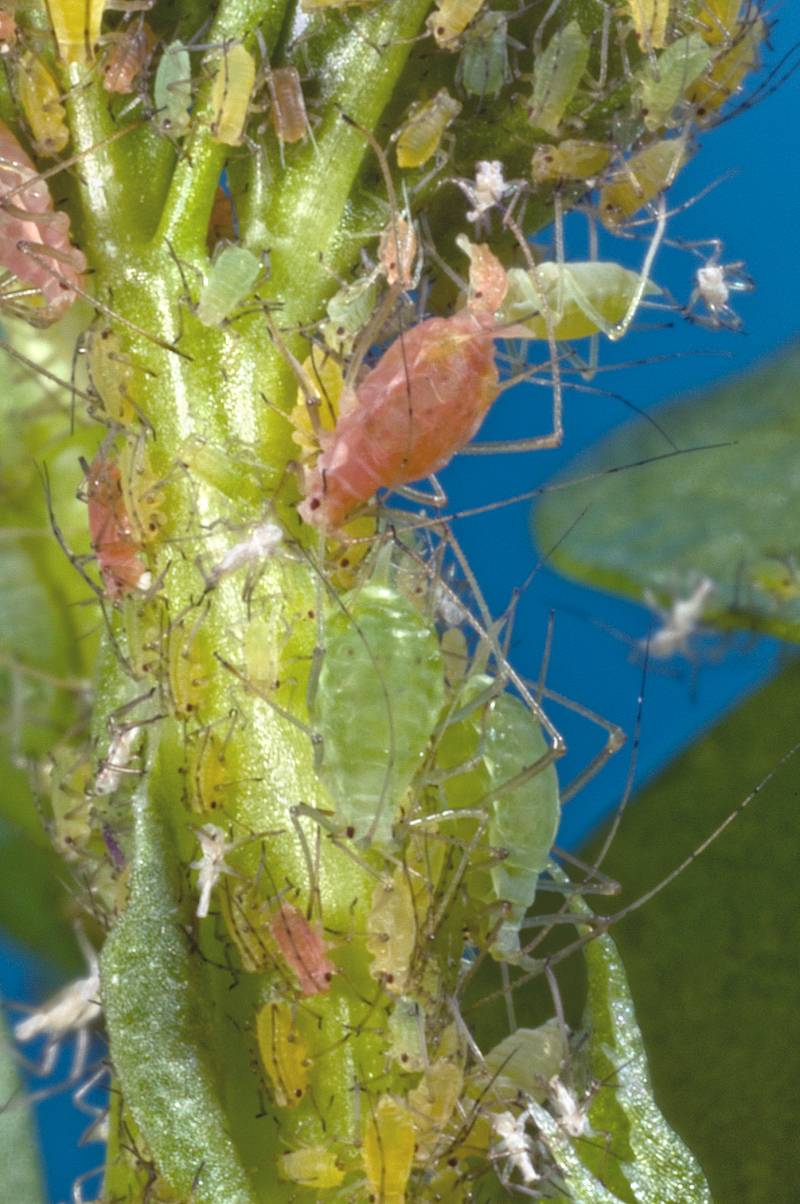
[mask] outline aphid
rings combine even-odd
[[[47,0],[47,5],[60,56],[67,63],[92,63],[94,56],[94,49],[99,40],[103,15],[108,0]]]
[[[469,655],[466,637],[460,627],[449,627],[443,633],[441,639],[441,647],[445,676],[448,685],[455,687],[463,680],[469,663]]]
[[[367,949],[372,958],[371,975],[381,981],[394,993],[404,995],[411,985],[411,970],[418,938],[418,924],[412,892],[404,873],[399,868],[391,878],[380,883],[373,894],[371,911],[367,920]]]
[[[128,94],[132,92],[137,78],[151,57],[157,41],[156,36],[146,22],[142,21],[124,32],[112,50],[104,67],[103,74],[103,87],[110,92],[120,94]]]
[[[461,36],[483,6],[484,0],[437,0],[437,10],[429,16],[426,23],[429,30],[434,37],[439,47],[446,50],[456,50],[459,44]]]
[[[600,219],[607,228],[613,230],[627,218],[631,217],[663,191],[671,185],[678,172],[688,159],[684,138],[676,138],[653,143],[635,154],[611,176],[601,189],[599,207]]]
[[[496,96],[511,78],[508,55],[508,34],[506,14],[498,11],[486,11],[467,31],[464,37],[456,74],[456,81],[467,94],[482,98]]]
[[[415,1157],[417,1161],[426,1161],[433,1156],[440,1138],[452,1115],[463,1090],[464,1080],[463,1070],[455,1061],[442,1057],[435,1060],[424,1072],[420,1083],[408,1093],[407,1103],[413,1117],[416,1136],[416,1146]]]
[[[225,742],[210,726],[194,737],[189,749],[188,766],[188,793],[193,810],[201,814],[217,810],[220,806],[222,792],[227,782],[227,771],[225,761]]]
[[[588,65],[590,46],[589,41],[576,20],[572,21],[552,37],[546,48],[536,61],[534,67],[532,105],[530,111],[530,118],[534,125],[552,135],[557,135],[564,116],[576,93]]]
[[[374,312],[377,296],[377,287],[374,277],[370,275],[360,278],[338,290],[328,302],[326,307],[328,319],[321,327],[321,334],[327,346],[341,355],[348,355],[352,353],[356,340],[369,321]]]
[[[17,27],[13,12],[4,9],[0,9],[0,55],[8,54],[10,50],[15,44],[17,35]]]
[[[532,157],[531,172],[534,183],[569,181],[590,181],[600,174],[607,166],[610,160],[613,148],[610,144],[585,140],[566,140],[557,145],[542,145],[537,147]]]
[[[407,1183],[411,1172],[414,1154],[415,1133],[411,1114],[406,1106],[391,1096],[383,1095],[371,1111],[367,1119],[362,1149],[363,1162],[372,1198],[382,1204],[405,1204]]]
[[[242,144],[250,100],[255,83],[256,69],[255,59],[241,43],[235,43],[224,50],[221,63],[214,78],[211,92],[210,105],[213,112],[211,131],[214,140],[225,145],[236,146]]]
[[[260,973],[273,966],[274,960],[264,936],[265,914],[265,902],[262,894],[252,882],[226,876],[218,891],[218,905],[228,932],[237,948],[243,970],[248,973]]]
[[[280,1176],[303,1187],[324,1190],[339,1186],[346,1173],[339,1166],[334,1152],[320,1146],[307,1146],[279,1156],[277,1165]]]
[[[151,576],[141,559],[139,548],[133,537],[132,524],[124,502],[119,465],[99,453],[86,472],[86,482],[90,541],[98,562],[106,593],[111,598],[118,598],[133,590],[148,590],[151,584]]]
[[[258,1012],[256,1022],[257,1041],[262,1064],[271,1083],[276,1102],[281,1107],[296,1107],[307,1092],[311,1061],[308,1055],[308,1046],[297,1028],[292,1007],[287,1002],[267,1002]]]
[[[414,267],[417,256],[418,242],[414,224],[400,214],[389,222],[381,234],[378,250],[378,261],[387,283],[391,286],[398,285],[402,288],[407,289],[414,287],[415,274]]]
[[[651,590],[645,591],[645,600],[661,621],[662,626],[653,633],[648,640],[642,641],[642,648],[646,646],[650,657],[656,659],[668,659],[677,655],[692,656],[689,640],[695,634],[709,598],[716,588],[712,578],[703,577],[689,596],[683,599],[676,599],[666,610],[660,605]]]
[[[197,882],[199,893],[198,903],[195,914],[199,918],[205,918],[208,914],[212,891],[224,874],[235,876],[235,871],[224,862],[227,854],[236,846],[236,842],[229,842],[221,828],[209,823],[198,829],[196,834],[201,851],[201,858],[190,863],[190,868],[198,870]]]
[[[246,538],[231,547],[209,573],[209,587],[216,586],[223,578],[245,566],[262,562],[275,554],[283,541],[283,529],[271,520],[266,520],[255,527]]]
[[[20,57],[17,67],[16,82],[20,103],[32,135],[34,149],[43,156],[52,157],[64,150],[69,141],[69,132],[66,122],[66,111],[61,101],[58,85],[42,59],[29,50]]]
[[[296,68],[291,66],[272,69],[268,78],[272,101],[271,120],[276,133],[281,142],[291,144],[302,140],[307,134],[309,126],[300,76]]]
[[[508,290],[509,282],[507,270],[486,244],[472,244],[463,234],[456,237],[457,246],[466,253],[470,260],[469,278],[470,290],[468,306],[471,312],[479,314],[492,314],[501,309]],[[463,610],[457,619],[456,614],[461,609],[440,586],[437,604],[443,619],[454,626],[463,620]]]
[[[502,161],[479,161],[476,165],[475,181],[455,177],[453,181],[464,193],[474,208],[466,213],[467,221],[480,223],[488,211],[501,204],[506,197],[517,189],[519,185],[518,181],[505,182]]]
[[[694,20],[708,44],[713,45],[732,42],[737,31],[740,27],[740,14],[743,0],[703,0]],[[747,9],[753,7],[748,0]]]
[[[396,153],[398,165],[402,168],[416,168],[424,165],[438,150],[444,133],[461,110],[461,103],[449,95],[445,87],[428,100],[413,103],[404,121],[396,135]]]
[[[337,818],[357,840],[389,846],[399,806],[423,758],[444,700],[443,670],[436,632],[411,601],[387,585],[372,583],[343,597],[341,607],[329,613],[325,625],[325,650],[314,709],[323,749],[321,776],[334,801]]]
[[[191,61],[188,50],[181,41],[177,40],[165,47],[157,67],[154,82],[154,102],[156,119],[162,130],[177,136],[184,134],[189,126],[192,101]]]
[[[511,1111],[505,1111],[492,1117],[492,1126],[500,1141],[494,1148],[494,1154],[507,1160],[507,1174],[517,1170],[526,1186],[542,1178],[534,1166],[531,1156],[533,1152],[533,1143],[526,1131],[526,1125],[529,1115],[527,1110],[515,1117]]]
[[[641,286],[641,275],[613,262],[588,261],[575,263],[543,262],[531,270],[513,268],[508,270],[508,285],[506,294],[498,315],[499,320],[523,325],[533,338],[546,339],[551,334],[557,340],[577,339],[592,336],[600,331],[614,335],[616,325],[624,319]],[[648,281],[643,295],[652,295],[660,292],[656,285]]]
[[[556,1073],[548,1082],[548,1096],[551,1107],[559,1126],[566,1135],[573,1138],[590,1137],[595,1135],[588,1118],[587,1102],[580,1103],[572,1092]]]
[[[721,247],[717,246],[711,258],[696,272],[696,286],[690,296],[685,313],[689,317],[698,303],[702,303],[707,311],[708,316],[693,319],[713,328],[722,327],[733,330],[740,330],[742,321],[729,304],[731,292],[749,291],[756,287],[751,277],[743,271],[744,263],[740,261],[726,265],[718,263]]]
[[[702,120],[709,111],[713,112],[724,104],[739,90],[744,78],[758,67],[760,59],[759,48],[766,34],[766,26],[763,20],[753,9],[749,9],[744,19],[734,24],[729,35],[720,31],[718,36],[701,31],[709,45],[718,49],[708,72],[699,78],[688,91],[687,98],[695,107],[695,115],[698,121]]]
[[[388,1018],[388,1047],[390,1057],[405,1071],[414,1073],[424,1070],[428,1063],[425,1041],[425,1016],[418,1002],[410,996],[400,996],[396,1000]]]
[[[521,1091],[542,1102],[546,1098],[548,1082],[561,1070],[566,1053],[564,1030],[557,1019],[551,1019],[535,1029],[518,1028],[488,1052],[484,1059],[487,1070],[491,1073],[494,1090],[500,1095]]]
[[[342,414],[333,435],[321,438],[323,450],[314,467],[305,472],[305,500],[298,509],[304,520],[328,531],[339,527],[352,511],[382,487],[391,489],[434,473],[471,439],[501,388],[492,343],[495,331],[490,318],[462,310],[450,318],[431,318],[413,327],[394,342],[356,388],[354,397]]]
[[[0,121],[0,266],[12,273],[22,282],[40,291],[42,305],[30,305],[30,320],[39,324],[47,324],[60,318],[75,300],[77,294],[71,286],[79,286],[87,263],[81,251],[71,245],[69,234],[69,218],[65,213],[54,213],[53,201],[47,184],[9,129]],[[11,203],[3,200],[12,193]]]
[[[130,763],[142,733],[141,727],[134,725],[122,727],[115,731],[94,783],[93,791],[95,795],[110,795],[117,791],[125,777],[138,771],[130,769]]]
[[[663,48],[666,44],[667,33],[670,16],[671,0],[627,0],[631,18],[641,47],[645,52]]]
[[[91,385],[110,421],[123,426],[129,426],[137,415],[133,399],[135,391],[134,381],[135,373],[134,365],[128,356],[122,338],[109,327],[91,328],[88,336],[87,361]]]
[[[229,317],[251,291],[261,271],[260,260],[245,248],[234,245],[224,245],[217,249],[197,304],[197,317],[206,326],[219,326]]]
[[[197,714],[203,703],[203,687],[206,677],[205,665],[209,654],[204,647],[205,639],[203,629],[188,629],[182,620],[169,631],[167,666],[169,687],[174,714],[181,719],[186,719]]]
[[[302,994],[309,996],[329,991],[336,968],[327,955],[325,941],[319,929],[311,924],[299,909],[285,902],[271,918],[269,926],[271,934],[286,961],[297,976]]]
[[[690,87],[706,71],[712,56],[711,50],[699,34],[693,33],[678,39],[667,47],[658,57],[655,63],[646,58],[637,74],[635,89],[642,108],[646,128],[651,131],[678,124],[682,121],[681,103]]]
[[[212,254],[219,243],[235,241],[239,237],[238,225],[232,197],[223,187],[218,186],[215,195],[207,235],[207,247]]]

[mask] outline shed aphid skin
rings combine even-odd
[[[657,58],[655,62],[645,59],[637,74],[635,85],[635,91],[641,105],[646,129],[653,131],[679,125],[685,120],[688,103],[685,98],[689,89],[705,72],[712,58],[712,52],[699,33],[691,33],[670,44]]]
[[[106,0],[47,0],[47,6],[61,59],[68,64],[72,63],[89,64],[94,60],[95,49],[99,41],[103,15],[108,5]]]
[[[461,103],[450,95],[445,87],[428,100],[412,104],[403,123],[393,137],[396,141],[396,154],[398,165],[402,168],[418,168],[427,163],[438,150],[446,130],[463,108]]]
[[[730,304],[732,293],[754,290],[755,282],[744,270],[745,264],[741,261],[725,264],[719,262],[722,251],[721,243],[715,243],[711,257],[696,271],[696,284],[690,296],[684,313],[694,321],[712,329],[723,328],[736,331],[742,329],[742,320]],[[696,315],[695,310],[701,303],[706,311],[705,315]]]
[[[406,1204],[406,1190],[414,1159],[415,1131],[412,1112],[402,1103],[390,1095],[382,1095],[369,1112],[365,1128],[362,1149],[362,1158],[372,1199],[383,1204]]]
[[[588,1101],[580,1103],[574,1094],[564,1083],[557,1073],[548,1081],[548,1097],[551,1108],[559,1126],[566,1135],[573,1138],[589,1138],[595,1135],[588,1117]]]
[[[697,630],[708,602],[716,587],[712,578],[703,577],[686,598],[675,600],[667,609],[661,606],[652,591],[646,590],[645,600],[663,624],[646,640],[642,641],[642,647],[648,649],[649,656],[654,659],[668,659],[679,654],[692,659],[692,652],[689,641]]]
[[[324,938],[318,927],[310,923],[299,909],[285,902],[271,917],[269,926],[271,935],[280,949],[285,960],[297,977],[301,993],[305,996],[312,996],[329,991],[336,968],[328,957]]]
[[[641,49],[646,52],[664,48],[667,44],[667,39],[671,14],[672,0],[627,0],[630,15]]]
[[[154,91],[155,120],[160,128],[166,133],[179,137],[187,131],[190,122],[192,101],[192,81],[191,62],[188,49],[179,39],[165,47],[157,65],[153,87]]]
[[[256,1016],[256,1033],[259,1052],[262,1064],[269,1080],[276,1103],[281,1107],[293,1108],[300,1104],[308,1089],[311,1062],[307,1043],[297,1027],[293,1008],[287,1001],[265,1003]]]
[[[229,842],[222,829],[213,824],[209,823],[199,828],[196,833],[202,856],[189,864],[190,868],[198,871],[197,883],[199,894],[195,915],[200,919],[208,916],[212,892],[224,874],[236,876],[236,871],[226,864],[225,858],[237,845],[236,841]]]
[[[202,288],[197,306],[197,317],[205,325],[211,327],[219,326],[228,319],[251,292],[262,271],[262,265],[259,259],[246,248],[231,244],[219,244],[211,264],[207,278]]]
[[[69,143],[69,132],[66,122],[66,112],[60,96],[58,85],[42,59],[31,51],[25,51],[18,61],[16,69],[16,85],[21,107],[31,132],[33,145],[36,152],[45,157],[53,157],[61,153]]]
[[[94,780],[93,793],[99,796],[107,796],[117,792],[125,778],[139,773],[140,769],[131,767],[131,762],[142,736],[142,729],[140,725],[132,724],[120,728],[114,732],[106,754],[102,761],[101,766]]]
[[[96,557],[107,596],[112,599],[120,598],[134,590],[147,591],[152,583],[152,577],[141,559],[139,546],[134,538],[132,522],[126,507],[122,489],[120,467],[116,462],[105,457],[101,451],[86,469],[86,488],[90,542]]]
[[[574,98],[588,66],[590,47],[589,41],[576,20],[572,20],[552,37],[544,51],[536,60],[534,67],[532,102],[529,116],[533,125],[554,136],[558,134],[567,109]]]
[[[541,1180],[541,1176],[534,1166],[532,1156],[534,1152],[533,1143],[525,1128],[530,1114],[526,1110],[517,1115],[510,1111],[505,1111],[491,1116],[492,1127],[499,1140],[493,1149],[494,1155],[505,1162],[505,1176],[507,1180],[514,1171],[518,1173],[526,1186]]]
[[[507,197],[516,193],[520,187],[520,181],[505,181],[502,161],[479,161],[476,165],[474,182],[464,178],[454,178],[453,182],[461,189],[473,207],[466,215],[468,221],[482,225],[486,215],[494,208],[500,206]]]
[[[653,143],[635,154],[609,177],[601,189],[599,203],[599,215],[602,222],[609,230],[615,230],[670,186],[681,168],[688,160],[689,156],[684,137],[679,137]]]
[[[283,529],[272,520],[266,520],[259,524],[242,540],[230,547],[219,562],[212,569],[208,578],[209,588],[213,588],[224,578],[244,567],[264,562],[277,553],[283,542]]]
[[[126,95],[134,91],[137,79],[148,63],[157,43],[157,37],[145,21],[141,20],[123,32],[119,40],[113,47],[103,68],[103,85],[106,91]]]
[[[580,181],[591,182],[603,172],[610,162],[613,149],[611,144],[587,140],[567,139],[556,145],[539,145],[532,156],[531,171],[532,179],[535,184]]]
[[[239,146],[243,141],[246,122],[256,77],[256,60],[241,43],[236,43],[225,48],[212,85],[210,104],[212,112],[211,133],[215,141],[231,146]]]
[[[458,50],[464,32],[483,7],[485,0],[437,0],[436,10],[429,16],[426,23],[439,48],[449,51]]]
[[[38,291],[42,304],[31,298],[29,320],[38,325],[49,324],[64,315],[76,298],[86,266],[85,256],[70,242],[70,221],[66,213],[56,213],[48,185],[8,127],[0,121],[0,266],[8,270],[20,281]]]
[[[392,829],[404,796],[423,759],[444,700],[443,670],[436,632],[412,602],[390,586],[373,582],[344,596],[339,607],[327,614],[324,631],[324,652],[316,697],[313,702],[313,717],[322,740],[321,777],[334,801],[337,821],[358,841],[385,847],[392,844]],[[413,674],[414,697],[408,693]]]
[[[304,139],[310,130],[300,75],[296,68],[292,66],[270,68],[267,81],[272,103],[270,118],[277,137],[283,144],[293,144]]]
[[[345,1175],[345,1171],[338,1165],[336,1153],[322,1146],[306,1146],[279,1156],[278,1161],[278,1172],[281,1177],[302,1187],[323,1190],[338,1187]]]
[[[482,99],[495,97],[512,78],[508,53],[508,26],[506,13],[490,10],[481,15],[465,32],[456,74],[456,81],[467,94]]]

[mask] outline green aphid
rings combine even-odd
[[[682,102],[688,89],[704,74],[712,59],[712,50],[696,32],[680,38],[665,49],[653,63],[647,58],[637,74],[635,89],[643,111],[645,127],[652,131],[681,124],[684,119]]]
[[[325,650],[312,717],[322,738],[321,777],[334,802],[337,821],[363,844],[391,845],[392,829],[404,797],[423,760],[444,701],[444,681],[442,660],[436,630],[407,598],[388,585],[372,583],[343,597],[343,605],[328,613],[325,625]]]
[[[165,131],[177,136],[184,134],[189,126],[192,97],[191,63],[188,50],[181,41],[176,40],[165,47],[157,67],[154,82],[154,100],[157,124]]]
[[[456,79],[466,93],[480,98],[496,96],[511,78],[508,55],[508,42],[507,21],[504,13],[490,10],[483,14],[466,32],[458,63]]]
[[[563,118],[576,93],[587,68],[590,50],[589,41],[576,20],[572,21],[555,34],[535,63],[534,68],[532,106],[530,112],[530,119],[536,127],[554,136],[558,133]]]
[[[197,317],[206,327],[218,326],[229,317],[250,293],[261,271],[260,260],[245,248],[229,244],[222,247],[215,255],[207,278],[201,291],[197,307]]]

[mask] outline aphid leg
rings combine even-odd
[[[300,803],[291,808],[291,812],[297,817],[305,817],[310,819],[322,829],[326,831],[329,840],[352,860],[364,871],[377,881],[383,882],[383,875],[359,854],[348,834],[332,813],[324,812],[307,804]]]

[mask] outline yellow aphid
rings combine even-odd
[[[47,0],[47,5],[60,56],[65,62],[87,64],[94,60],[94,49],[99,40],[103,13],[108,0]]]
[[[69,134],[64,106],[61,102],[59,90],[55,80],[42,60],[30,51],[26,51],[18,62],[16,80],[20,103],[31,132],[35,151],[44,156],[54,156],[64,150],[69,141]]]
[[[239,953],[243,970],[249,973],[263,972],[274,961],[263,937],[266,915],[264,899],[250,882],[226,875],[218,888],[217,897],[218,905],[228,931]]]
[[[224,802],[224,790],[227,779],[225,756],[226,743],[224,738],[208,727],[196,736],[191,743],[188,760],[188,779],[187,783],[190,803],[193,810],[204,815],[221,807]]]
[[[411,1114],[404,1105],[390,1096],[382,1096],[371,1112],[367,1120],[362,1151],[363,1161],[372,1199],[378,1204],[404,1204],[406,1189],[414,1158],[415,1130]]]
[[[531,172],[534,183],[566,181],[587,181],[600,174],[607,166],[610,160],[613,148],[610,144],[586,140],[566,140],[558,145],[539,145],[532,156]]]
[[[174,713],[178,719],[187,719],[196,715],[201,705],[206,678],[201,647],[202,633],[193,630],[180,621],[170,630],[168,641],[168,682]]]
[[[134,386],[134,367],[127,357],[120,337],[110,327],[91,329],[88,344],[88,368],[93,388],[96,392],[109,419],[123,426],[130,425],[136,416],[132,398]]]
[[[634,155],[609,180],[601,190],[599,207],[601,222],[612,230],[627,218],[632,216],[664,190],[670,186],[678,172],[688,159],[685,142],[679,138],[656,142]]]
[[[313,397],[308,397],[308,388],[299,387],[296,404],[289,417],[294,428],[292,439],[301,448],[301,457],[304,461],[317,455],[320,448],[319,431],[333,431],[339,414],[339,404],[344,385],[342,369],[337,359],[323,349],[315,345],[301,367],[313,392]],[[312,411],[316,419],[312,418]]]
[[[437,10],[428,17],[427,26],[440,48],[453,51],[458,48],[460,36],[482,8],[484,0],[437,0]]]
[[[449,95],[447,89],[443,88],[427,101],[413,104],[397,135],[396,153],[398,165],[404,168],[415,168],[424,165],[437,151],[446,130],[462,109],[461,103]]]
[[[628,7],[641,48],[646,51],[653,49],[661,49],[665,47],[672,0],[628,0]]]
[[[226,145],[236,146],[242,143],[249,104],[255,83],[256,67],[255,59],[240,42],[225,48],[212,85],[210,104],[213,112],[211,129],[213,140]]]
[[[278,1172],[282,1178],[304,1187],[322,1190],[338,1187],[344,1176],[344,1171],[338,1166],[335,1153],[323,1147],[304,1147],[278,1157]]]
[[[440,1057],[425,1072],[418,1086],[409,1092],[407,1100],[409,1110],[413,1117],[416,1136],[416,1161],[425,1161],[433,1156],[442,1131],[450,1119],[463,1089],[464,1077],[462,1069],[455,1062]]]
[[[729,47],[723,42],[708,71],[687,90],[687,99],[694,105],[697,118],[701,120],[705,113],[720,108],[738,91],[746,75],[757,68],[760,60],[759,49],[766,32],[766,26],[759,16],[736,28],[731,35]]]
[[[398,868],[391,879],[379,884],[373,895],[371,912],[367,920],[367,948],[372,957],[371,974],[384,982],[388,989],[398,994],[405,994],[410,984],[412,963],[417,942],[418,928],[414,898],[403,870]]]
[[[731,43],[740,27],[739,17],[742,7],[742,0],[703,0],[700,8],[695,17],[699,31],[709,45],[717,45],[723,42]]]
[[[258,1013],[256,1023],[257,1042],[262,1063],[272,1086],[276,1102],[283,1107],[296,1107],[305,1095],[308,1085],[310,1062],[307,1045],[297,1029],[292,1008],[287,1002],[266,1003]]]
[[[458,627],[449,627],[443,632],[440,640],[442,657],[446,679],[449,685],[454,686],[462,681],[469,665],[469,652],[466,637],[462,629]]]

